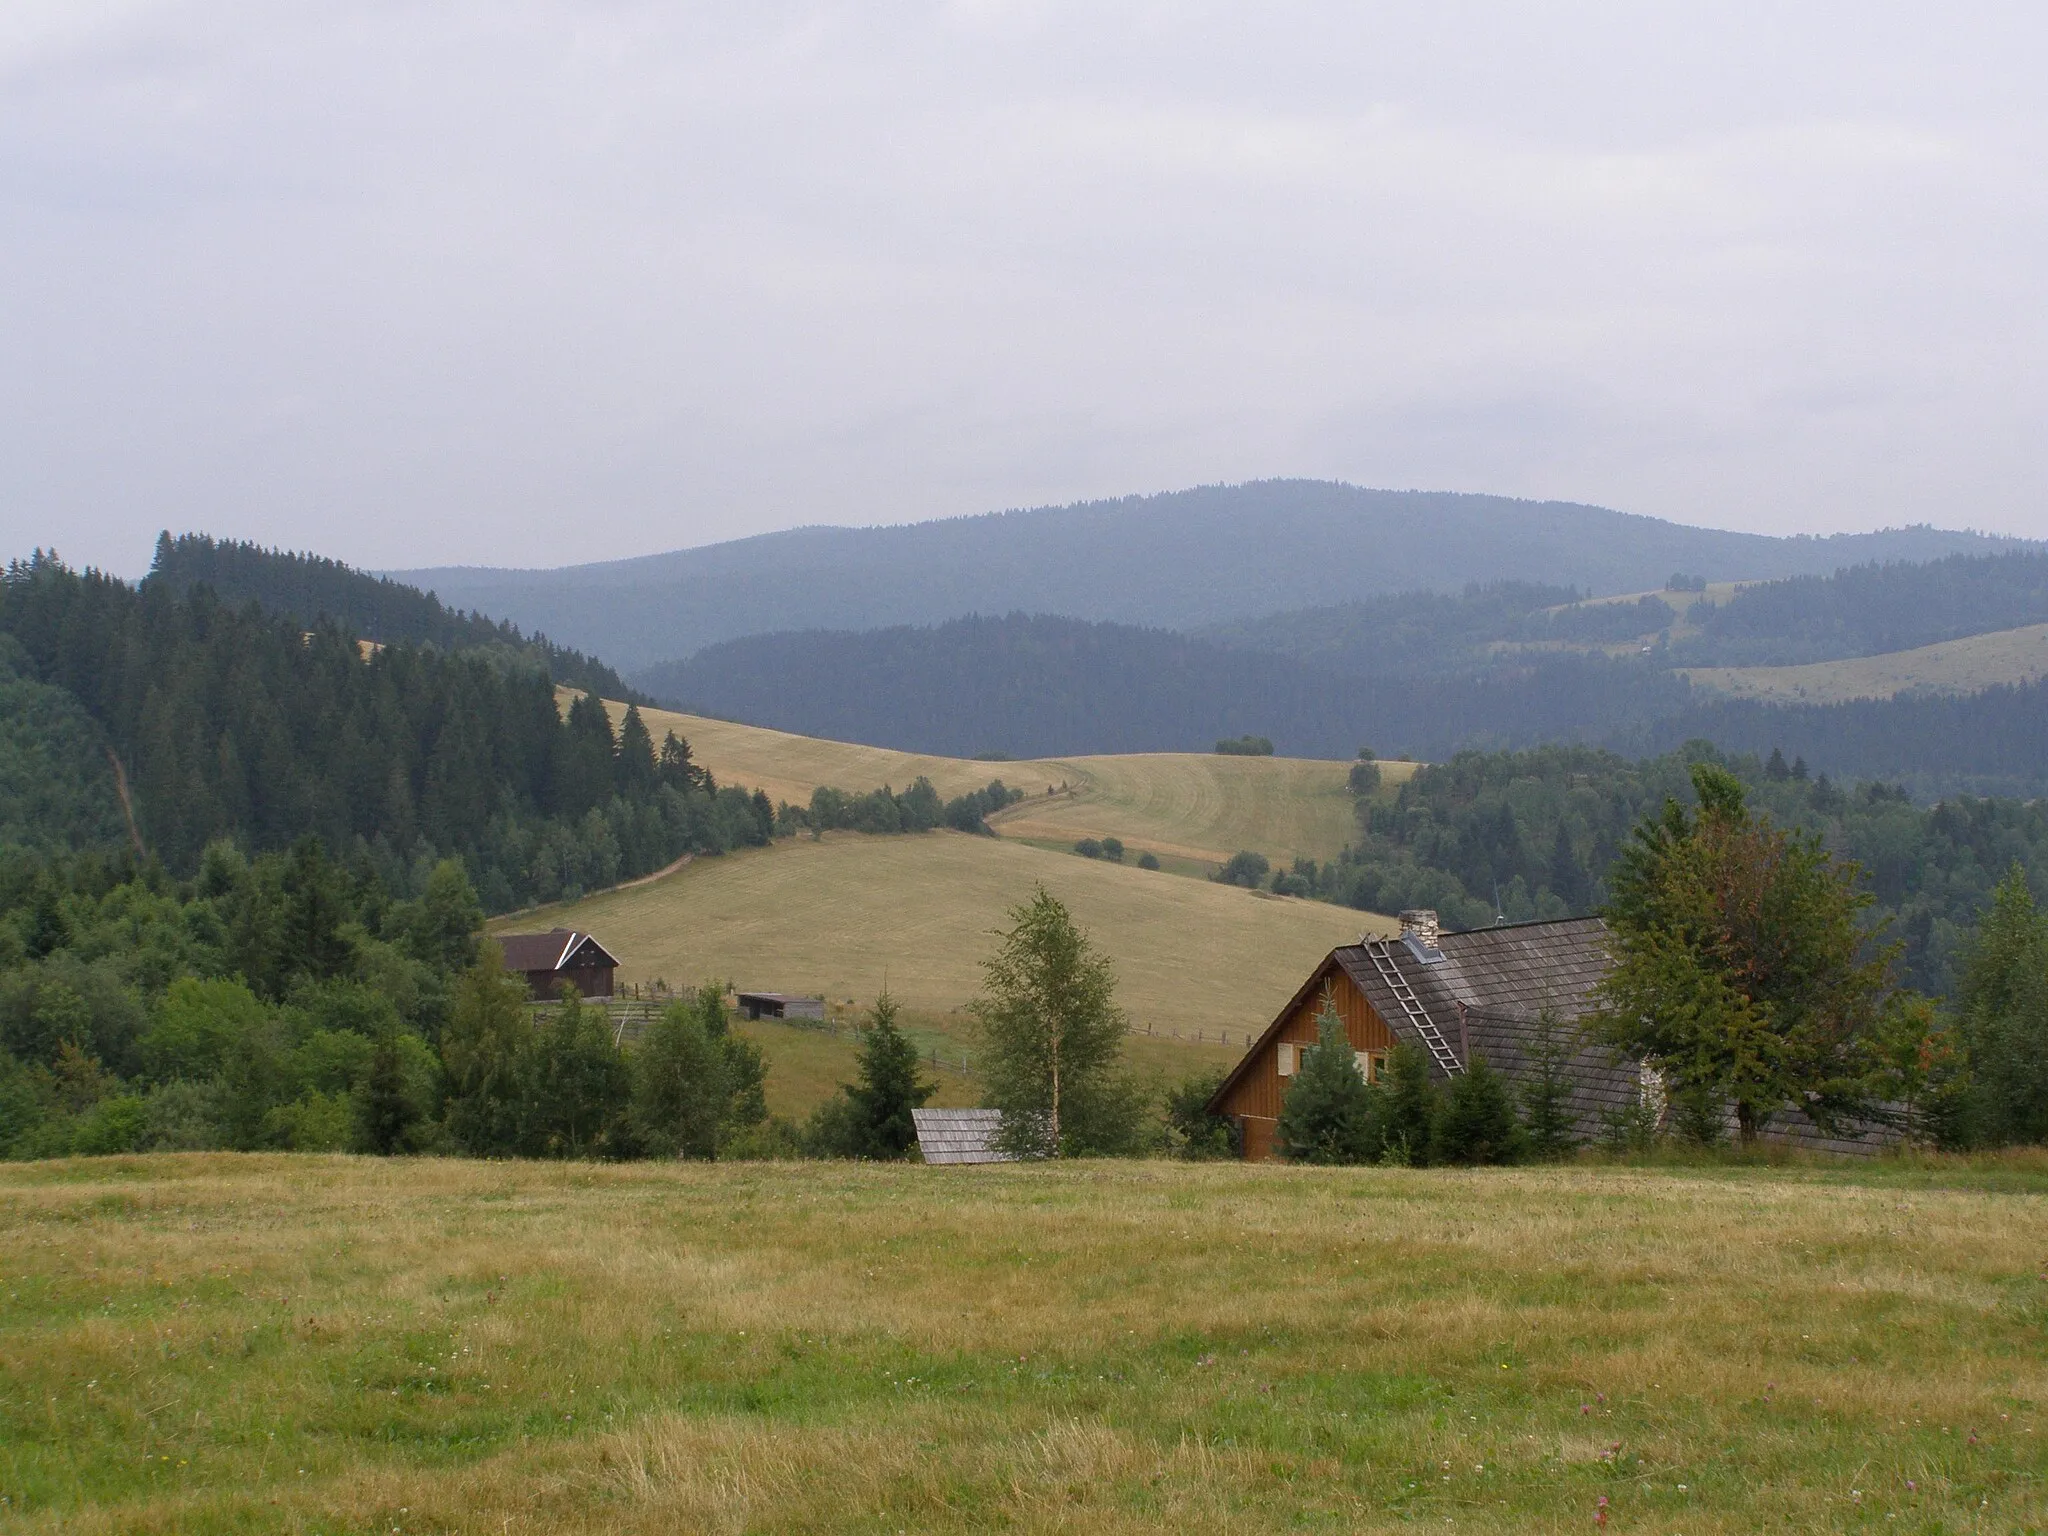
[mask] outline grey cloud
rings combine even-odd
[[[157,526],[194,527],[330,551],[371,566],[614,557],[812,521],[888,521],[1276,474],[1569,498],[1737,528],[1820,531],[1924,519],[2047,534],[2037,427],[2044,402],[2042,21],[1999,7],[1557,5],[766,5],[105,3],[17,1],[0,20],[0,533],[133,572]]]

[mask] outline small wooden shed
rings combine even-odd
[[[1001,1149],[998,1143],[1002,1128],[1002,1113],[995,1109],[940,1109],[916,1108],[912,1112],[922,1158],[928,1164],[975,1164],[1014,1161],[1014,1155]]]
[[[761,992],[739,992],[737,996],[737,1004],[742,1014],[749,1019],[824,1018],[826,1001],[820,996],[798,995]]]
[[[586,998],[611,998],[618,961],[592,935],[558,927],[543,933],[507,934],[498,936],[506,970],[523,974],[534,997],[542,999],[559,998],[564,984],[571,984]]]

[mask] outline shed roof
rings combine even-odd
[[[507,934],[497,936],[507,970],[525,972],[558,971],[564,968],[573,954],[584,964],[617,964],[616,959],[591,935],[564,928],[556,928],[543,933]]]
[[[1001,1111],[994,1109],[921,1109],[913,1109],[913,1119],[924,1161],[931,1164],[962,1164],[1013,1161],[1015,1156],[995,1145],[1002,1127]]]

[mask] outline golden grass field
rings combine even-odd
[[[820,784],[860,792],[887,784],[899,790],[925,775],[947,799],[984,786],[996,777],[1032,797],[997,819],[1005,835],[1068,844],[1085,837],[1117,836],[1129,846],[1131,859],[1142,852],[1218,865],[1240,850],[1255,850],[1282,866],[1299,857],[1329,860],[1357,836],[1347,782],[1349,763],[1307,759],[1231,757],[1205,753],[1109,755],[994,763],[906,753],[650,709],[641,712],[657,743],[671,729],[691,743],[695,757],[721,780],[763,790],[774,800],[804,804]],[[1414,763],[1382,763],[1384,782],[1395,785],[1414,772]],[[623,717],[624,706],[612,703],[614,717]]]
[[[1241,1046],[1243,1031],[1262,1029],[1330,948],[1391,926],[1370,914],[1022,846],[1007,839],[942,832],[882,837],[838,832],[697,861],[657,881],[495,920],[494,932],[561,925],[595,933],[622,962],[622,982],[730,980],[743,989],[817,994],[865,1006],[884,986],[907,1007],[941,1015],[967,1003],[980,988],[980,965],[1008,916],[1041,883],[1067,905],[1117,967],[1120,1000],[1138,1026],[1160,1033],[1227,1030]]]
[[[2047,1524],[2048,1168],[2039,1155],[1992,1164],[1444,1171],[1099,1163],[957,1169],[847,1164],[591,1165],[197,1154],[0,1167],[0,1528],[32,1533],[433,1533],[1393,1531],[1560,1532],[1607,1529],[1655,1533],[2039,1531]]]
[[[1966,693],[2001,684],[2020,684],[2048,676],[2048,623],[1979,635],[1898,652],[1793,666],[1685,669],[1685,674],[1699,687],[1723,695],[1775,703],[1832,703],[1915,692]]]

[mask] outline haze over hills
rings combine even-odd
[[[391,573],[398,579],[431,589],[452,609],[476,609],[597,654],[628,672],[684,657],[721,640],[794,628],[863,629],[1017,610],[1180,629],[1409,590],[1457,591],[1468,583],[1515,579],[1605,593],[1651,589],[1679,570],[1720,582],[1825,573],[1859,562],[1914,560],[2024,546],[2021,541],[1921,527],[1821,538],[1779,538],[1693,527],[1593,506],[1436,492],[1371,490],[1331,482],[1277,480],[897,526],[865,528],[812,527],[646,557],[550,570],[443,568]]]

